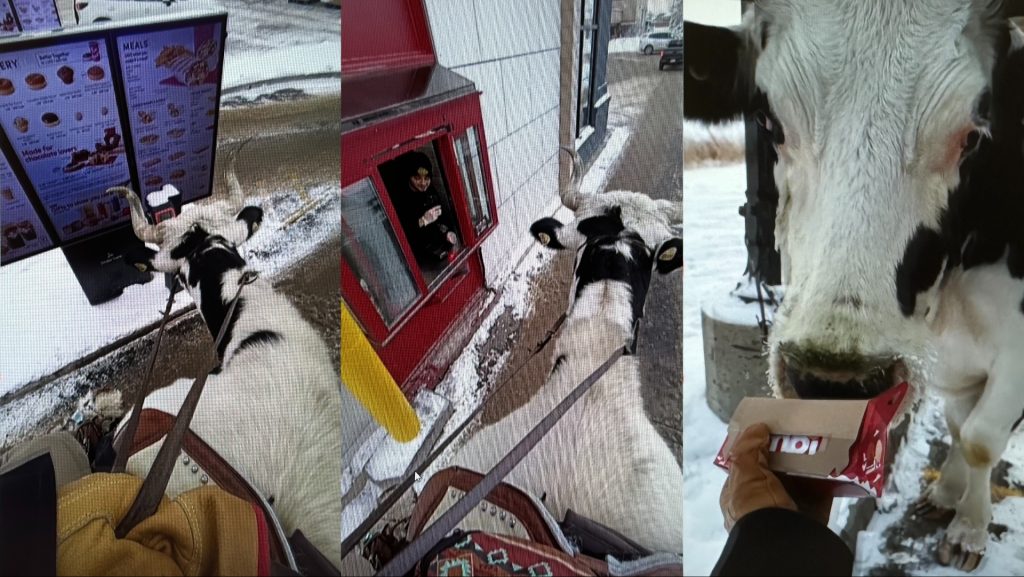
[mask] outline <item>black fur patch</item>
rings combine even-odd
[[[561,222],[554,218],[546,217],[538,220],[531,225],[530,231],[534,238],[539,240],[539,235],[542,233],[547,234],[550,239],[547,245],[550,248],[559,250],[566,248],[560,242],[556,233],[564,226]]]
[[[263,218],[263,210],[258,207],[250,206],[245,206],[238,214],[236,218],[238,220],[244,220],[247,225],[247,239],[251,237],[262,222]]]
[[[941,235],[934,230],[921,225],[912,237],[896,270],[896,291],[901,311],[906,316],[912,315],[916,308],[917,295],[927,290],[934,285],[942,271],[943,260],[946,254],[946,245]]]
[[[185,258],[193,253],[206,243],[210,236],[205,230],[200,227],[196,226],[186,232],[182,237],[180,242],[170,252],[170,257],[175,260]]]
[[[966,270],[974,267],[992,264],[1005,257],[1009,274],[1015,278],[1024,278],[1024,191],[1024,63],[1024,51],[1019,51],[999,58],[995,68],[990,92],[978,105],[989,110],[991,137],[982,140],[976,152],[964,161],[960,170],[961,184],[950,198],[950,207],[943,226],[951,249],[949,267],[959,266]],[[1008,36],[998,42],[1003,51],[1009,42]]]
[[[555,360],[554,364],[551,370],[551,374],[555,372],[565,363],[567,357],[563,354],[558,356]]]
[[[236,287],[221,286],[223,277],[226,271],[240,269],[245,266],[245,261],[235,250],[228,247],[217,246],[204,250],[196,251],[189,260],[188,283],[193,287],[198,286],[200,293],[200,311],[212,336],[216,337],[227,314],[228,307],[236,292]],[[222,358],[227,345],[231,340],[232,327],[244,308],[245,298],[241,296],[226,330],[225,335],[218,349],[218,355]],[[219,238],[210,236],[210,240]]]
[[[736,118],[748,108],[752,93],[752,58],[743,40],[738,34],[727,28],[684,22],[684,66],[686,70],[685,87],[683,91],[683,108],[685,117],[712,122],[723,122]]]
[[[284,338],[279,333],[269,330],[261,330],[251,334],[242,340],[235,351],[236,354],[247,348],[257,346],[261,344],[272,344],[280,341]]]
[[[577,230],[589,239],[600,236],[608,236],[617,235],[625,229],[621,219],[621,208],[618,206],[613,206],[603,215],[584,219],[578,222],[577,226]]]
[[[587,244],[582,251],[575,274],[577,278],[576,297],[578,298],[584,289],[591,284],[604,281],[619,281],[627,284],[631,290],[633,317],[631,321],[641,317],[651,277],[653,265],[653,256],[635,233],[626,233],[618,236],[601,236]],[[630,258],[614,249],[616,243],[628,239],[634,240],[630,244]]]

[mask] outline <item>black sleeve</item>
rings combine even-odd
[[[745,516],[736,523],[711,576],[747,575],[752,576],[768,575],[791,576],[851,576],[853,568],[853,555],[842,539],[825,526],[795,511],[775,508],[760,509]]]
[[[424,215],[419,212],[417,203],[400,195],[392,195],[391,200],[397,214],[400,222],[408,235],[415,235],[419,228],[418,220]]]

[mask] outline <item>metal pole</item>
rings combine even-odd
[[[744,118],[746,139],[747,188],[746,193],[747,203],[741,207],[739,212],[745,219],[745,237],[748,253],[748,260],[744,275],[753,280],[759,279],[764,285],[777,286],[781,284],[781,265],[780,256],[775,247],[775,219],[779,196],[774,179],[773,170],[777,157],[770,141],[764,137],[758,124],[751,114],[746,114]],[[742,10],[746,10],[753,2],[743,0]]]
[[[579,0],[560,0],[560,66],[559,119],[559,146],[575,150],[577,89],[578,80],[576,73],[578,67],[576,55],[578,50],[578,23],[581,9]],[[559,155],[559,191],[569,185],[572,166],[571,157],[561,154],[556,150],[551,153]]]

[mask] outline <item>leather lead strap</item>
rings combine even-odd
[[[628,352],[626,347],[620,347],[599,367],[584,380],[546,416],[472,489],[450,509],[378,572],[377,576],[397,577],[406,575],[446,535],[495,488],[578,400],[598,380],[610,369],[619,358]]]
[[[563,312],[543,338],[534,348],[526,360],[521,363],[512,374],[495,388],[463,421],[444,441],[437,445],[433,452],[424,460],[416,470],[409,474],[403,482],[391,490],[388,495],[361,524],[342,541],[341,557],[344,558],[397,502],[414,483],[418,475],[423,474],[426,470],[473,421],[475,417],[488,407],[491,399],[495,397],[503,388],[515,378],[528,363],[548,345],[555,334],[557,334],[567,317],[567,313]]]
[[[177,276],[174,276],[169,292],[169,297],[163,315],[147,370],[140,387],[136,392],[133,407],[133,411],[123,432],[115,441],[114,447],[115,451],[115,460],[111,470],[112,473],[124,473],[132,440],[135,436],[138,427],[142,405],[149,392],[151,375],[155,366],[156,357],[160,347],[165,329],[174,301],[178,285]]]
[[[142,521],[156,512],[160,501],[164,495],[186,432],[189,426],[208,376],[213,367],[195,380],[177,415],[173,428],[168,434],[129,511],[118,525],[115,534],[119,539],[124,537]],[[239,280],[239,287],[229,307],[214,344],[214,350],[218,349],[231,319],[243,288],[255,280],[259,276],[253,271],[246,271]],[[141,403],[134,408],[133,419],[141,410]],[[126,437],[126,450],[130,445],[132,437]]]

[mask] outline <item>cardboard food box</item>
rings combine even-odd
[[[771,430],[768,467],[778,473],[822,481],[823,488],[835,497],[881,497],[884,485],[889,442],[889,429],[909,391],[909,383],[901,384],[870,400],[809,400],[748,397],[741,401],[730,422],[727,437],[715,459],[715,464],[725,469],[729,468],[728,455],[737,436],[749,426],[763,421]]]

